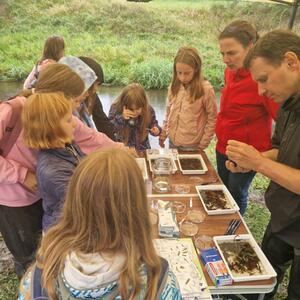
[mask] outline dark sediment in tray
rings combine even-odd
[[[180,158],[180,164],[182,169],[185,170],[203,170],[203,167],[200,160],[196,158]]]
[[[258,257],[253,248],[248,241],[232,241],[226,242],[219,243],[219,246],[222,251],[225,258],[228,264],[229,268],[237,274],[243,274],[247,273],[251,275],[257,275],[265,273],[262,266],[261,266],[259,257]]]
[[[204,191],[200,191],[201,196],[208,210],[224,209],[228,209],[232,207],[229,204],[223,191],[219,190],[206,190]]]

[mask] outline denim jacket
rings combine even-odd
[[[71,176],[72,176],[73,172],[79,161],[84,155],[78,146],[74,145],[68,145],[64,148],[42,150],[38,153],[37,170],[37,174],[38,188],[43,200],[43,207],[44,211],[43,222],[43,229],[44,231],[50,227],[57,219],[60,214],[62,205],[63,206],[66,189]]]

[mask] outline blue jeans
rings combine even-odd
[[[245,173],[233,173],[228,170],[225,165],[226,160],[228,160],[227,156],[220,153],[216,150],[217,167],[218,173],[224,184],[227,188],[233,197],[240,208],[240,212],[242,215],[245,213],[247,206],[248,194],[248,190],[251,183],[256,173],[256,172],[252,171]]]

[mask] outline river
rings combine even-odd
[[[167,92],[167,90],[158,90],[147,90],[146,94],[147,93],[149,101],[155,110],[157,119],[160,125],[161,125],[164,119],[165,109],[165,103]],[[103,107],[104,111],[108,114],[110,107],[112,103],[120,93],[123,87],[102,86],[100,89],[99,94]],[[22,83],[18,82],[6,82],[0,81],[0,99],[6,99],[17,94],[22,88]],[[158,138],[152,137],[150,134],[150,140],[152,148],[158,148]]]

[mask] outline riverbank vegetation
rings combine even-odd
[[[218,88],[222,87],[223,73],[223,67],[217,45],[217,37],[219,32],[225,24],[236,18],[244,18],[254,23],[261,32],[280,27],[285,27],[289,16],[287,6],[261,3],[256,3],[241,1],[222,1],[156,0],[145,3],[129,2],[122,0],[92,0],[88,1],[74,0],[65,1],[59,0],[32,1],[26,0],[7,0],[1,1],[0,12],[0,80],[23,80],[41,54],[44,41],[50,34],[59,34],[65,37],[67,45],[67,55],[81,55],[92,56],[103,64],[106,76],[105,82],[114,85],[123,85],[133,81],[138,81],[147,88],[166,88],[170,82],[172,70],[172,60],[179,47],[183,45],[190,45],[198,48],[203,59],[205,76]]]
[[[105,73],[105,83],[113,85],[124,85],[133,81],[138,81],[147,88],[166,88],[171,80],[172,70],[172,62],[175,54],[180,46],[189,45],[196,47],[200,52],[203,59],[205,77],[219,90],[223,84],[223,73],[224,67],[218,50],[217,37],[220,31],[226,24],[235,19],[242,18],[254,23],[261,33],[277,28],[286,28],[289,16],[289,8],[284,5],[264,3],[255,3],[243,1],[185,0],[155,0],[145,3],[127,2],[123,0],[92,0],[88,1],[76,0],[47,0],[41,1],[19,0],[3,0],[0,4],[0,80],[8,80],[19,81],[24,80],[41,54],[44,41],[49,35],[56,34],[63,35],[67,43],[66,54],[77,56],[81,55],[93,57],[103,65]],[[247,223],[255,238],[260,242],[269,217],[268,211],[262,203],[251,202],[245,217]],[[15,299],[16,295],[17,281],[16,277],[11,274],[0,274],[0,299],[6,300]],[[257,174],[251,189],[262,191],[266,188],[269,180]],[[214,155],[214,144],[207,151],[213,161]],[[295,31],[300,31],[300,27],[296,19]],[[276,299],[283,299],[284,293],[279,295]]]

